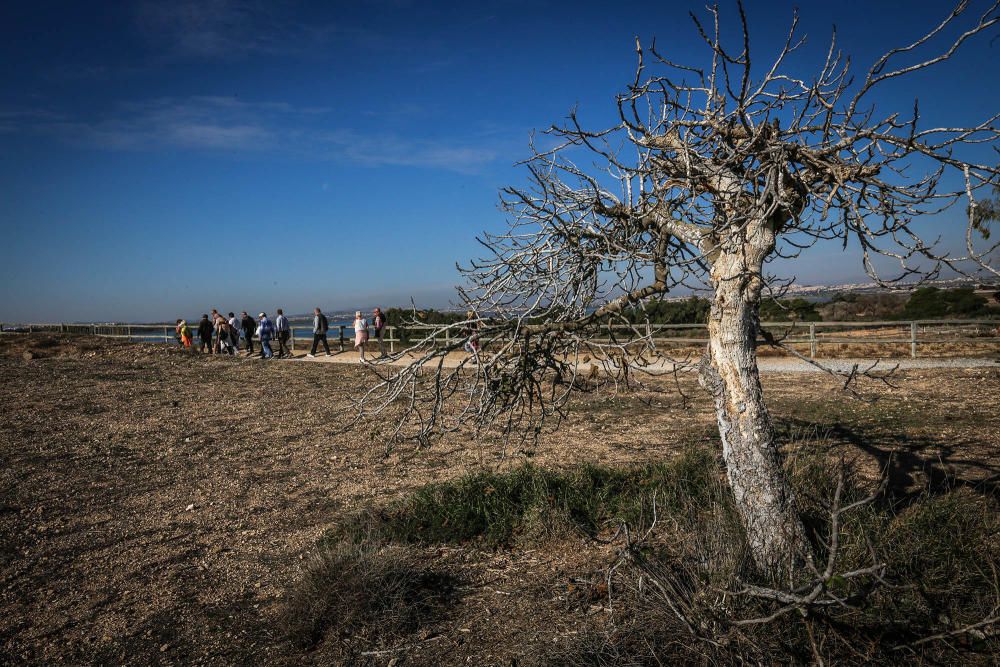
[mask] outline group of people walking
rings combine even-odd
[[[274,321],[270,320],[265,312],[260,312],[255,321],[245,310],[238,319],[232,311],[226,317],[214,308],[210,314],[203,315],[196,329],[199,341],[198,350],[205,353],[236,355],[241,351],[241,345],[246,356],[254,355],[254,337],[260,343],[260,358],[265,359],[293,357],[288,343],[293,335],[290,324],[282,309],[277,309]],[[318,306],[314,311],[312,349],[306,356],[314,357],[321,342],[327,356],[331,356],[328,340],[329,321]],[[358,310],[355,315],[355,350],[360,352],[361,362],[365,361],[365,345],[369,339],[369,323]],[[374,308],[371,326],[378,341],[381,356],[385,358],[384,333],[386,319],[380,308]],[[185,320],[178,318],[175,329],[177,342],[187,349],[194,350],[194,336],[191,328]],[[272,349],[272,340],[277,342],[277,355]]]

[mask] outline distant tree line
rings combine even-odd
[[[760,307],[760,321],[850,321],[1000,318],[1000,289],[991,300],[969,288],[942,289],[933,287],[921,287],[909,294],[894,292],[864,293],[842,293],[825,302],[811,301],[803,298],[775,299],[762,300]],[[629,322],[659,324],[698,324],[707,322],[711,304],[707,298],[692,296],[685,299],[654,299],[623,312]],[[426,335],[427,330],[415,331],[412,325],[445,325],[463,321],[466,317],[464,312],[427,309],[388,308],[385,313],[388,326],[393,327],[404,342],[414,341]]]
[[[760,321],[845,321],[1000,318],[1000,290],[990,299],[970,288],[941,289],[934,287],[922,287],[907,295],[895,292],[884,292],[867,294],[847,293],[838,294],[826,302],[811,301],[800,297],[785,299],[769,299],[760,301]],[[630,322],[639,323],[648,321],[653,324],[691,324],[707,322],[710,305],[709,299],[694,296],[681,300],[653,300],[627,311],[626,316]]]

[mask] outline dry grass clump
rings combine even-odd
[[[411,633],[441,614],[453,594],[455,582],[449,574],[426,567],[411,550],[396,546],[367,542],[362,544],[342,543],[324,543],[310,556],[303,573],[288,596],[284,617],[286,633],[291,642],[301,648],[311,648],[327,638],[348,639],[354,644],[372,645]]]

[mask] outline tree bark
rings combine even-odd
[[[772,423],[763,398],[756,357],[756,341],[760,296],[760,271],[747,270],[747,263],[754,264],[753,257],[741,252],[733,256],[718,256],[713,266],[714,298],[708,325],[710,343],[700,373],[701,383],[713,396],[728,478],[745,531],[753,560],[761,570],[774,575],[801,565],[810,549],[805,529],[798,514],[777,446]]]

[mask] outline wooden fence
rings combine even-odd
[[[760,327],[788,344],[807,347],[810,357],[817,357],[824,345],[908,345],[912,358],[918,356],[920,346],[926,344],[967,344],[1000,348],[999,320],[925,320],[917,321],[831,322],[763,322]],[[71,333],[149,342],[170,342],[174,340],[174,324],[106,324],[38,323],[20,324],[0,323],[2,333]],[[603,341],[626,340],[636,331],[651,338],[659,347],[704,345],[708,342],[706,324],[642,324],[631,328],[626,325],[604,325],[609,334]],[[432,344],[450,346],[464,339],[456,329],[442,329],[442,325],[409,325],[404,327],[386,327],[385,341],[392,353],[402,344],[419,341],[433,334]],[[341,352],[353,347],[353,326],[336,324],[328,333]],[[292,350],[298,345],[311,345],[312,334],[308,336],[293,335],[290,340]],[[296,321],[291,323],[293,331],[307,328],[306,324]]]
[[[56,333],[79,334],[141,342],[158,342],[169,343],[175,341],[175,325],[162,323],[142,324],[95,323],[91,324],[71,323],[0,323],[0,332],[5,334],[16,333],[26,334],[45,333]],[[330,328],[328,336],[332,344],[338,345],[341,352],[353,347],[353,325],[337,325]],[[395,352],[396,346],[400,341],[394,327],[386,327],[383,340],[389,347],[390,352]],[[289,339],[290,347],[293,351],[297,345],[310,347],[313,339],[310,332],[310,336],[294,335]],[[307,328],[305,324],[291,322],[293,332]],[[197,333],[197,324],[189,326],[193,334]],[[372,336],[371,343],[378,343]],[[311,320],[307,326],[311,331]],[[260,340],[255,336],[254,341]]]

